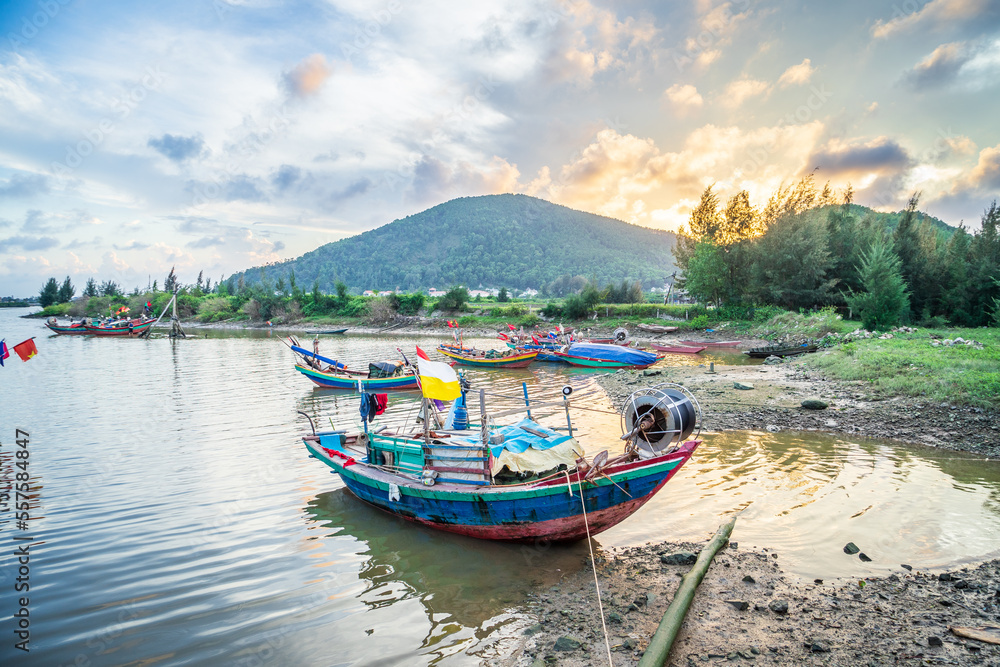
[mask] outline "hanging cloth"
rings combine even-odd
[[[388,401],[388,395],[385,393],[371,395],[375,400],[375,409],[374,414],[379,415],[383,414],[386,409]]]

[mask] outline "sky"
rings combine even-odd
[[[214,281],[244,268],[287,259],[461,196],[515,192],[654,228],[677,230],[709,184],[725,199],[744,188],[759,207],[775,189],[809,174],[839,190],[851,183],[857,204],[898,211],[919,190],[921,210],[975,232],[983,211],[1000,191],[1000,0],[681,0],[676,2],[516,0],[476,3],[399,0],[346,1],[210,0],[151,3],[80,0],[0,1],[0,296],[37,294],[48,277],[70,277],[80,291],[88,278],[115,281],[127,290],[162,280],[174,265],[181,283],[193,283],[200,272]]]

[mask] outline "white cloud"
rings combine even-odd
[[[747,99],[758,96],[768,96],[773,89],[772,85],[764,81],[747,78],[742,78],[732,81],[727,85],[721,101],[725,106],[735,109],[742,105]]]
[[[813,74],[816,70],[811,64],[811,60],[806,57],[800,64],[789,67],[781,76],[778,81],[779,87],[786,88],[795,85],[803,85],[809,82]]]
[[[888,21],[879,20],[873,25],[872,34],[877,39],[887,38],[895,34],[912,30],[919,27],[930,26],[937,28],[996,17],[997,13],[997,3],[993,0],[931,0],[916,11],[905,11],[893,5],[896,15]]]
[[[679,113],[683,113],[703,107],[703,99],[697,90],[696,87],[690,84],[674,84],[664,92],[664,97]]]

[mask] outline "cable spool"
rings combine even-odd
[[[628,341],[629,337],[627,329],[620,327],[615,329],[613,333],[613,339],[619,343],[624,343]]]
[[[701,409],[693,394],[683,386],[672,383],[663,383],[634,393],[626,400],[621,412],[623,439],[633,441],[641,458],[649,458],[663,454],[701,430]]]

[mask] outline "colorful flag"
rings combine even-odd
[[[448,322],[447,320],[447,326],[450,328],[455,328],[458,326],[456,321],[449,320]]]
[[[506,341],[510,340],[509,336],[506,334],[501,332],[497,334],[497,335],[500,340]]]
[[[37,355],[38,351],[33,341],[33,337],[26,340],[13,347],[14,352],[25,362]]]
[[[414,346],[416,347],[416,352],[419,359],[429,360],[429,359],[428,355],[418,346]]]
[[[461,394],[459,379],[454,369],[446,363],[433,361],[420,357],[418,361],[418,370],[420,377],[423,396],[427,398],[448,401],[458,398]]]
[[[508,325],[507,325],[510,331],[512,331],[516,330],[516,327],[513,325],[508,323]]]
[[[0,366],[4,366],[4,360],[9,358],[10,354],[7,346],[4,340],[0,340]]]

